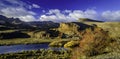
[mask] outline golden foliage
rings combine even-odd
[[[75,41],[73,40],[68,42],[63,46],[66,48],[73,48],[77,46],[79,46],[79,41]]]
[[[80,46],[82,54],[89,56],[92,55],[99,54],[104,52],[104,48],[109,44],[110,40],[110,38],[107,31],[104,31],[103,29],[96,27],[98,28],[94,28],[93,30],[89,28],[90,29],[86,29],[83,33],[82,32],[83,38],[80,42]]]
[[[67,41],[58,40],[56,41],[54,41],[49,44],[50,47],[62,47],[66,42]]]

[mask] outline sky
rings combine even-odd
[[[21,19],[21,20],[26,22],[33,21],[45,21],[62,22],[67,22],[76,21],[80,18],[87,18],[96,20],[107,21],[120,21],[120,0],[0,0],[0,15],[3,15],[10,18],[11,17],[17,18]]]

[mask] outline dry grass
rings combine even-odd
[[[63,46],[66,48],[74,48],[78,46],[79,46],[79,41],[73,40],[72,40],[68,42]]]
[[[110,36],[116,38],[116,37],[120,37],[119,34],[120,36],[120,22],[106,22],[102,23],[96,22],[86,22],[86,24],[92,25],[90,24],[95,24],[105,30],[109,31]]]
[[[64,41],[59,39],[60,40],[56,40],[50,43],[49,46],[52,47],[63,47],[63,45],[68,41]]]
[[[83,58],[87,58],[84,56],[91,56],[101,54],[105,52],[106,52],[105,49],[109,44],[111,41],[107,31],[105,31],[102,29],[98,27],[94,29],[91,29],[91,28],[84,30],[86,31],[81,32],[81,35],[83,35],[81,42],[80,40],[80,45],[79,46],[81,47],[76,48],[78,49],[73,50],[73,54],[77,53],[76,54],[78,55],[73,55],[72,59],[73,57],[74,59]]]

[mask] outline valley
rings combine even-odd
[[[15,59],[19,58],[28,59],[44,59],[46,58],[51,59],[49,58],[58,59],[71,59],[69,58],[75,59],[79,58],[84,59],[101,59],[112,58],[112,59],[116,58],[120,58],[119,56],[120,54],[118,51],[120,51],[120,45],[119,47],[120,41],[120,31],[119,33],[120,27],[120,22],[109,22],[97,21],[85,18],[83,19],[78,19],[81,21],[72,22],[68,22],[56,23],[51,21],[37,22],[25,22],[18,20],[20,19],[9,18],[8,18],[4,16],[0,16],[0,45],[4,47],[7,46],[22,45],[38,45],[35,50],[24,50],[20,52],[10,53],[4,54],[0,54],[0,58],[3,59]],[[41,46],[38,44],[48,44],[48,49],[38,47]],[[58,49],[56,50],[50,49],[51,47],[56,48],[64,48],[63,49],[59,50]],[[64,50],[65,47],[67,50]],[[44,45],[41,47],[45,47]],[[18,48],[15,48],[12,50],[16,49]],[[13,20],[11,21],[10,19],[11,19]],[[7,47],[6,50],[7,52]],[[31,46],[33,47],[35,46]],[[2,48],[1,49],[2,51]],[[46,53],[48,54],[45,54]]]

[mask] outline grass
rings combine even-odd
[[[64,48],[74,48],[78,46],[79,46],[80,42],[79,44],[79,41],[75,40],[77,41],[74,40],[72,40],[70,41],[65,44],[64,43]]]
[[[2,54],[0,55],[0,59],[70,59],[71,52],[66,50],[60,49],[62,50],[56,51],[55,51],[51,49],[42,49],[38,50],[26,51],[24,51],[20,53],[16,53]]]
[[[106,22],[102,23],[96,22],[84,22],[87,24],[92,25],[90,24],[95,24],[105,30],[109,31],[111,35],[109,36],[114,37],[120,37],[119,34],[120,36],[120,22]]]
[[[55,40],[51,39],[41,39],[29,38],[24,39],[26,38],[22,39],[24,38],[18,38],[16,39],[10,39],[0,40],[0,45],[9,45],[22,44],[31,44],[44,43],[49,43]]]
[[[109,44],[111,45],[107,46],[106,45],[105,51],[108,51],[105,53],[100,54],[96,55],[87,57],[89,56],[80,56],[80,53],[77,52],[82,52],[80,50],[82,49],[76,48],[76,53],[75,51],[73,52],[74,54],[73,58],[76,59],[120,59],[119,55],[120,57],[120,30],[119,32],[120,28],[120,22],[106,22],[102,23],[96,22],[84,22],[87,24],[92,25],[90,24],[95,24],[99,27],[100,27],[105,30],[108,31],[109,31],[110,37],[113,37],[111,38],[115,41],[111,41],[114,42]],[[87,38],[86,35],[85,38]],[[92,41],[88,42],[89,43]],[[100,46],[102,46],[101,44]],[[86,41],[85,40],[85,42],[86,42]],[[104,43],[103,42],[103,44],[104,44]]]
[[[63,45],[67,42],[69,41],[67,40],[68,41],[63,40],[65,41],[61,40],[57,40],[52,42],[48,45],[51,47],[63,47]]]
[[[23,44],[35,44],[48,43],[59,40],[57,39],[42,39],[30,38],[18,38],[16,39],[8,39],[0,40],[0,45],[10,45]],[[61,39],[61,41],[70,41],[67,39]]]
[[[81,44],[79,45],[81,48],[76,48],[74,49],[76,50],[72,49],[75,50],[71,53],[74,53],[72,57],[72,58],[70,54],[72,54],[69,52],[65,52],[64,50],[64,54],[61,50],[61,52],[56,52],[58,53],[51,51],[53,50],[49,50],[45,51],[44,49],[42,50],[26,51],[19,53],[13,53],[0,55],[0,59],[5,59],[9,58],[14,59],[21,59],[19,58],[24,59],[70,59],[71,57],[71,59],[116,59],[120,59],[119,55],[120,57],[120,22],[106,22],[102,23],[96,22],[87,22],[85,23],[92,25],[90,24],[95,24],[99,27],[100,27],[106,31],[106,30],[109,31],[110,37],[112,37],[114,39],[113,43],[108,43],[111,45],[107,46],[105,45],[107,44],[104,45],[105,42],[106,44],[106,40],[102,40],[107,36],[105,34],[98,31],[96,31],[100,29],[99,28],[95,30],[95,32],[94,33],[97,33],[95,34],[92,33],[94,32],[91,32],[91,29],[89,33],[89,29],[85,31],[87,32],[86,33],[82,35],[85,35],[81,38],[85,39],[78,42]],[[20,44],[29,44],[44,43],[49,43],[54,41],[58,41],[58,39],[39,39],[31,38],[25,39],[17,38],[19,39],[14,39],[0,40],[0,45],[5,45]],[[81,51],[81,50],[82,47],[83,49],[84,47],[83,52],[85,52],[87,54],[91,54],[90,50],[91,52],[96,51],[95,55],[94,53],[93,56],[81,56],[79,55]],[[63,39],[63,41],[69,41],[69,39]],[[103,48],[106,52],[107,50],[107,53],[103,53]],[[73,43],[69,43],[68,46],[72,44]],[[100,40],[95,40],[95,38],[99,39]],[[60,43],[62,42],[58,42],[56,43]],[[93,37],[96,36],[98,37]],[[70,41],[72,40],[71,38]],[[56,44],[55,42],[54,44]],[[101,37],[102,36],[104,37]],[[96,47],[98,48],[95,48]]]
[[[5,33],[17,31],[19,30],[3,30],[5,31],[0,31],[0,33]]]

